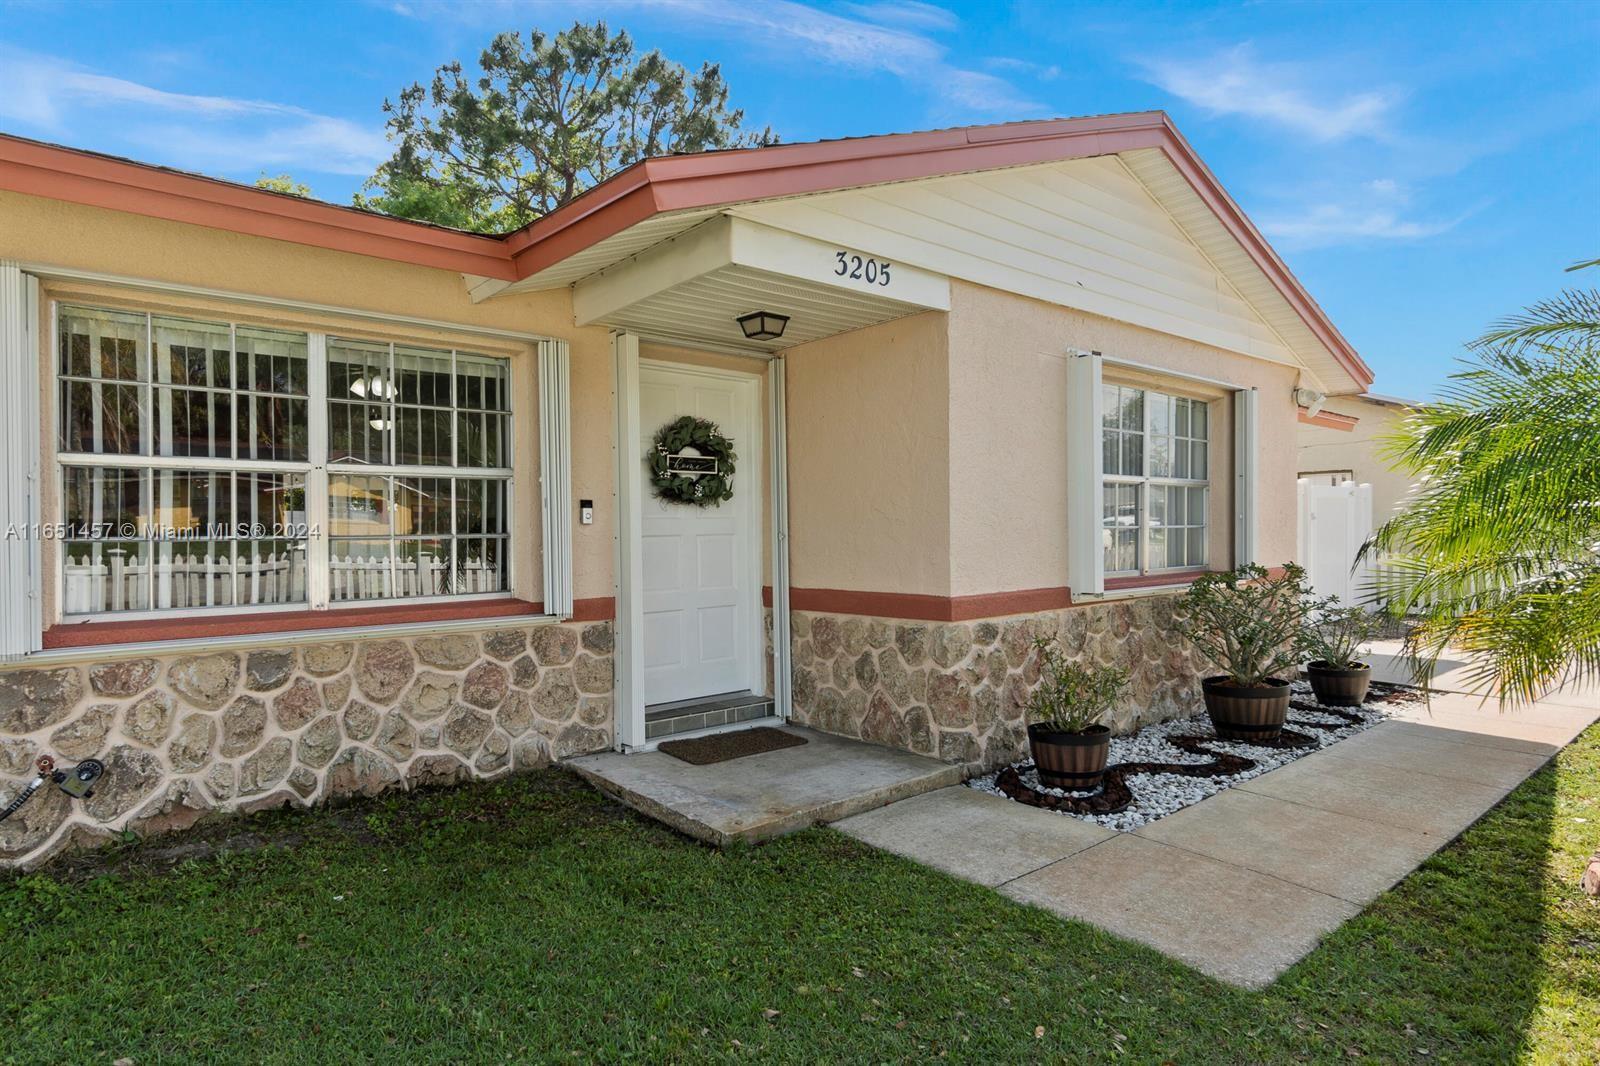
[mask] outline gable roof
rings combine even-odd
[[[670,156],[641,161],[517,232],[499,236],[473,234],[8,135],[0,135],[0,189],[461,272],[485,284],[474,296],[513,286],[518,289],[562,287],[688,228],[722,208],[748,203],[959,174],[1115,154],[1122,157],[1242,295],[1272,303],[1262,311],[1282,332],[1286,321],[1364,389],[1374,378],[1369,369],[1162,111],[1033,121]]]

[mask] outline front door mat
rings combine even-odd
[[[807,738],[769,727],[757,727],[688,739],[667,741],[658,744],[658,750],[686,762],[696,765],[707,765],[742,757],[807,744]]]

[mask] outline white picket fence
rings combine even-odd
[[[129,559],[126,549],[107,548],[96,561],[66,563],[64,578],[64,610],[73,615],[127,610],[305,602],[306,598],[306,565],[304,548],[239,562],[225,558]],[[338,601],[502,591],[503,577],[499,567],[478,563],[467,564],[452,574],[448,557],[420,552],[414,561],[401,561],[392,571],[388,557],[354,557],[330,562],[330,600]]]
[[[502,591],[502,575],[498,567],[479,562],[464,564],[452,573],[448,556],[437,556],[423,552],[413,562],[397,561],[393,576],[396,588],[391,588],[388,560],[384,558],[363,558],[335,559],[330,564],[330,597],[332,601],[474,593]]]

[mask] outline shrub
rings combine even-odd
[[[1082,732],[1097,724],[1115,707],[1128,683],[1128,671],[1118,668],[1086,665],[1070,660],[1062,649],[1057,638],[1036,638],[1034,645],[1041,666],[1041,680],[1030,696],[1027,708],[1028,723],[1059,732]]]
[[[1361,664],[1362,646],[1377,636],[1383,624],[1383,617],[1358,606],[1340,607],[1336,598],[1318,606],[1319,614],[1307,629],[1305,651],[1309,660],[1318,661],[1333,669],[1351,669]]]
[[[1217,665],[1235,686],[1262,687],[1265,682],[1297,670],[1305,655],[1307,621],[1317,605],[1309,596],[1303,568],[1290,562],[1279,576],[1271,576],[1264,567],[1249,563],[1230,571],[1209,573],[1195,580],[1181,601],[1180,630],[1204,655]]]

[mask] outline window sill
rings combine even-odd
[[[58,623],[43,633],[43,650],[23,658],[19,663],[80,660],[89,657],[124,658],[139,654],[169,654],[191,650],[207,651],[301,643],[319,640],[360,639],[446,630],[491,628],[504,623],[538,623],[556,621],[537,603],[509,598],[463,602],[259,613],[130,620],[103,620]]]
[[[1203,569],[1196,569],[1155,574],[1105,578],[1104,591],[1099,600],[1107,600],[1179,592],[1201,576],[1211,571]]]

